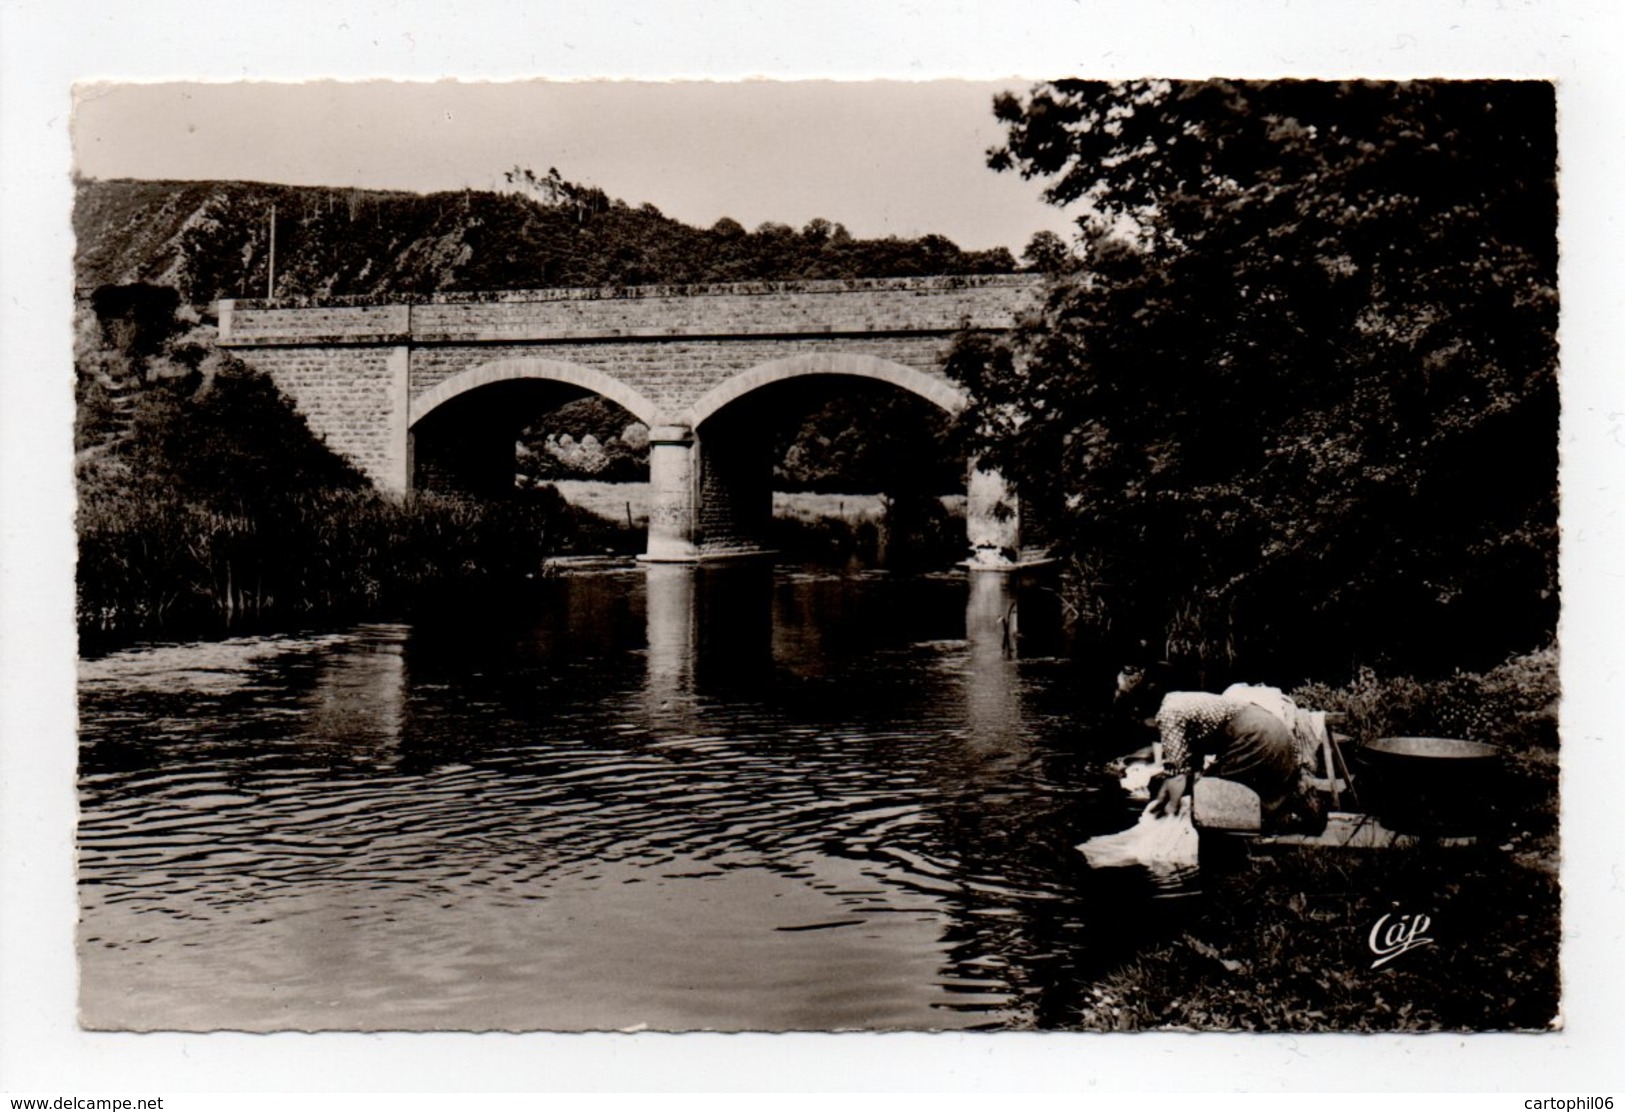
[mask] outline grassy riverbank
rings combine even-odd
[[[1489,741],[1503,749],[1502,824],[1493,836],[1472,847],[1421,846],[1379,850],[1260,846],[1211,868],[1204,846],[1204,893],[1199,911],[1177,933],[1146,949],[1094,987],[1076,1022],[1083,1028],[1113,1030],[1396,1031],[1546,1029],[1558,1014],[1561,897],[1558,876],[1557,658],[1553,650],[1518,657],[1489,672],[1423,682],[1362,672],[1345,688],[1314,685],[1293,693],[1302,704],[1341,711],[1345,726],[1359,741],[1390,734],[1445,734]],[[1426,915],[1430,942],[1376,967],[1369,935],[1385,915],[1389,924],[1405,915]]]
[[[1558,1014],[1559,886],[1551,858],[1492,847],[1353,851],[1299,848],[1256,855],[1221,876],[1206,876],[1202,910],[1179,935],[1148,950],[1100,982],[1076,1021],[1081,1028],[1107,1030],[1402,1031],[1546,1029]],[[1427,915],[1431,941],[1374,969],[1368,936],[1380,920]]]

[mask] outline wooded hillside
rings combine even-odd
[[[281,297],[801,279],[902,277],[919,275],[1006,273],[1019,269],[1008,251],[965,252],[943,237],[855,239],[840,224],[815,219],[799,230],[770,222],[751,232],[728,218],[705,230],[668,218],[652,206],[632,207],[593,188],[533,175],[521,192],[408,193],[231,182],[84,181],[78,184],[74,214],[78,287],[85,293],[102,286],[143,282],[175,288],[187,304],[202,305],[222,297],[264,297],[270,256],[271,209],[276,208],[276,292]]]

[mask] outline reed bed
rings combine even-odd
[[[192,501],[169,489],[82,489],[79,512],[78,618],[81,637],[91,641],[402,611],[436,592],[505,585],[541,575],[546,557],[603,539],[605,526],[567,505],[550,487],[498,502],[428,492],[397,499],[364,489],[311,489],[251,508],[228,508]]]

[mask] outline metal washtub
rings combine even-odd
[[[1430,737],[1383,737],[1365,744],[1358,753],[1365,774],[1361,782],[1362,799],[1383,825],[1398,832],[1452,836],[1490,833],[1498,820],[1501,789],[1501,751],[1493,745],[1470,740]]]

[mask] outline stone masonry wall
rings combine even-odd
[[[905,336],[790,339],[683,340],[661,342],[512,344],[413,348],[411,356],[409,393],[414,399],[441,382],[480,365],[505,360],[535,358],[563,361],[601,370],[634,388],[658,406],[667,419],[673,419],[715,386],[738,373],[768,362],[797,355],[821,352],[871,355],[935,375],[950,341],[947,336]]]
[[[405,349],[384,347],[278,347],[237,349],[235,353],[247,363],[269,374],[306,420],[313,432],[337,453],[355,465],[383,490],[400,491],[406,488]]]
[[[761,547],[767,542],[773,507],[772,488],[773,463],[769,438],[763,429],[744,416],[724,419],[711,435],[699,437],[697,465],[699,493],[695,519],[695,538],[702,551],[713,554]]]
[[[409,307],[403,304],[349,305],[306,304],[236,300],[221,302],[221,339],[234,344],[297,343],[309,344],[401,341],[409,334]]]

